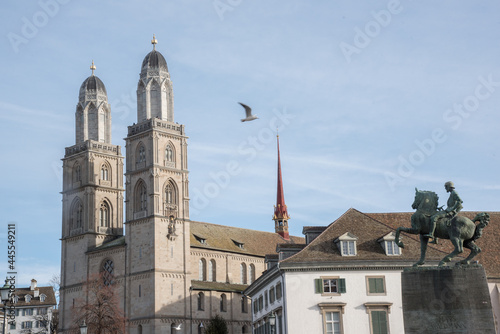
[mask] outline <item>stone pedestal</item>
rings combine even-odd
[[[490,297],[485,272],[481,265],[471,265],[447,268],[431,267],[409,268],[402,273],[402,296],[405,333],[410,334],[420,333],[425,334],[446,334],[469,333],[492,334],[496,333]]]

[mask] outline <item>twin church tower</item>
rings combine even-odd
[[[81,84],[75,117],[76,139],[75,145],[66,148],[63,160],[63,208],[60,307],[60,328],[64,334],[74,327],[74,313],[78,304],[88,300],[83,284],[94,274],[102,274],[106,284],[116,283],[121,305],[130,323],[132,333],[151,333],[170,333],[171,326],[182,324],[198,329],[200,321],[193,320],[192,281],[202,263],[201,255],[193,253],[193,239],[189,216],[189,204],[187,150],[187,137],[183,126],[174,122],[173,88],[165,58],[156,49],[157,40],[153,36],[153,50],[143,59],[137,90],[137,123],[127,128],[125,170],[120,146],[111,144],[111,111],[104,84],[94,73],[95,67],[92,61],[92,74]],[[286,207],[282,197],[281,172],[279,168],[278,202],[275,212],[276,231],[282,242],[289,242]],[[262,254],[248,254],[238,260],[259,273],[265,269]],[[235,315],[233,320],[239,323],[242,332],[250,323],[250,317],[244,311],[239,318]],[[221,281],[230,282],[230,268]],[[226,268],[232,266],[226,258]],[[127,231],[124,235],[124,220]]]

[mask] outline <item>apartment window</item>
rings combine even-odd
[[[25,295],[25,299],[26,303],[30,303],[30,302],[32,298],[32,296],[28,294],[29,295]]]
[[[316,293],[326,294],[338,294],[346,292],[346,286],[345,279],[337,277],[322,277],[319,279],[315,279],[315,289]]]
[[[334,241],[337,245],[340,251],[342,256],[354,256],[357,254],[356,247],[356,242],[358,239],[356,236],[348,232],[347,232],[335,240]]]
[[[367,277],[366,276],[367,289],[368,295],[386,295],[385,281],[385,277],[383,276],[371,276]]]
[[[32,321],[25,321],[21,323],[21,328],[24,329],[28,329],[33,328],[33,324]]]
[[[385,241],[386,254],[389,255],[401,255],[401,252],[399,246],[394,242],[396,241]]]
[[[16,328],[16,323],[14,322],[15,323],[10,323],[10,328],[11,330],[15,330]]]
[[[278,282],[276,286],[276,299],[279,300],[281,299],[282,295],[282,287],[281,282]]]
[[[269,297],[271,305],[273,302],[274,304],[275,298],[275,288],[273,287],[271,287],[269,291]]]
[[[390,307],[393,303],[364,303],[365,306],[369,315],[369,318],[371,330],[371,334],[389,334],[389,326],[388,315],[390,312]]]
[[[344,311],[345,303],[322,303],[318,305],[322,313],[323,319],[323,332],[326,334],[343,334],[343,327],[342,318]]]

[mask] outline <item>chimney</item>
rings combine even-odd
[[[34,279],[32,279],[31,282],[30,290],[33,291],[37,288],[37,281]]]

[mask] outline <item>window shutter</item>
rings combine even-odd
[[[321,279],[315,279],[315,293],[323,293],[323,280]]]
[[[346,293],[346,284],[345,279],[342,278],[338,280],[339,284],[339,292],[342,293]]]
[[[384,311],[372,311],[371,314],[372,318],[372,322],[373,334],[386,334],[388,333],[387,326],[387,321],[386,312]]]

